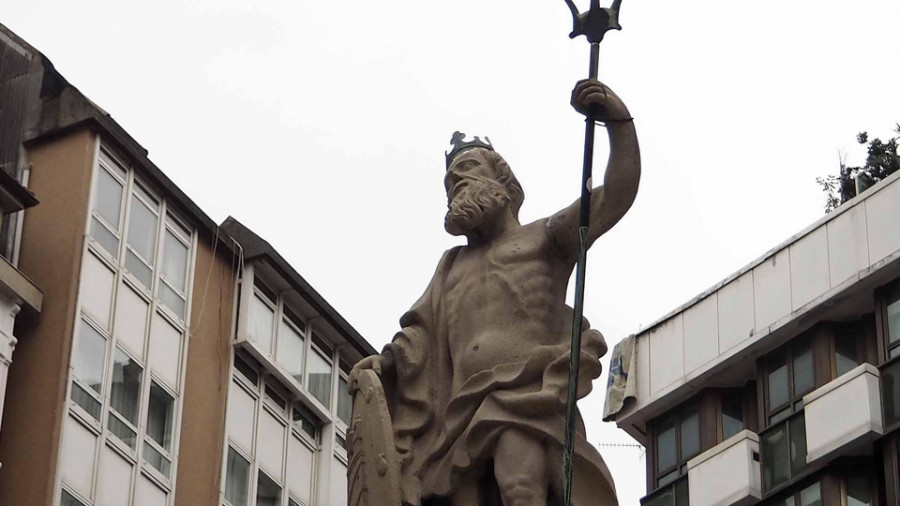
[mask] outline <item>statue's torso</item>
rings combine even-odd
[[[444,288],[445,308],[448,327],[450,352],[454,375],[453,382],[455,391],[472,375],[503,363],[516,362],[527,358],[535,346],[561,343],[571,328],[571,315],[564,302],[567,283],[572,267],[559,260],[544,226],[544,219],[506,233],[489,244],[462,248],[451,265]]]

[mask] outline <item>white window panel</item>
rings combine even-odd
[[[347,467],[338,459],[333,456],[331,464],[330,495],[329,500],[330,504],[339,505],[348,504],[347,479]]]
[[[305,504],[311,504],[312,479],[314,467],[315,454],[299,439],[292,434],[289,439],[288,454],[287,477],[287,482],[290,493],[300,499]]]
[[[229,445],[226,467],[225,490],[225,498],[227,502],[233,506],[247,506],[249,501],[250,479],[249,480],[250,463]]]
[[[109,255],[115,259],[118,257],[119,241],[118,237],[110,231],[107,227],[102,224],[95,215],[91,220],[90,236],[95,240],[106,250]]]
[[[317,399],[326,407],[330,407],[331,394],[332,388],[332,365],[315,349],[310,353],[308,365],[309,369],[308,383],[307,388],[312,395]]]
[[[84,257],[82,277],[80,281],[81,303],[83,311],[91,316],[93,320],[108,330],[110,326],[110,315],[112,300],[114,273],[94,255],[89,253]]]
[[[252,298],[251,306],[250,334],[252,339],[267,353],[272,356],[272,345],[274,326],[274,312],[269,306],[260,299],[258,295],[254,294]]]
[[[128,234],[128,243],[141,257],[152,265],[155,259],[158,218],[156,214],[152,211],[139,199],[132,198]]]
[[[96,506],[120,506],[129,504],[130,489],[133,466],[115,451],[104,445],[101,455],[101,461],[97,502]]]
[[[304,340],[301,334],[296,331],[293,326],[282,320],[279,325],[277,351],[277,360],[298,382],[302,381],[304,347]]]
[[[353,399],[349,392],[348,380],[341,376],[338,381],[337,413],[339,419],[349,426],[351,424],[352,416],[352,405]]]
[[[267,473],[279,480],[282,480],[282,468],[284,456],[284,439],[286,430],[286,426],[279,420],[265,409],[262,409],[260,416],[257,435],[257,447],[256,456],[257,460]]]
[[[254,424],[256,404],[255,399],[251,396],[241,387],[237,383],[233,381],[230,385],[228,397],[227,414],[227,419],[228,433],[231,439],[234,443],[248,454],[252,455],[252,446],[254,437]]]
[[[106,361],[105,357],[106,347],[106,339],[84,320],[79,320],[78,325],[78,335],[76,345],[76,351],[73,358],[74,376],[97,393],[102,394],[102,385]]]
[[[149,304],[124,282],[120,286],[117,297],[116,314],[116,333],[117,341],[121,344],[140,360],[144,360],[144,347],[147,325]]]
[[[61,456],[61,473],[63,482],[75,491],[87,498],[91,497],[91,488],[95,466],[95,449],[97,437],[71,416],[66,416],[63,432]]]
[[[166,506],[167,493],[141,473],[138,475],[135,495],[134,506]]]
[[[173,389],[177,390],[180,365],[181,332],[170,324],[160,314],[154,314],[151,328],[150,355],[150,361],[151,369]]]

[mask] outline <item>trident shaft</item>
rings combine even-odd
[[[586,268],[590,219],[594,139],[596,118],[593,110],[586,117],[578,235],[579,252],[577,265],[573,325],[571,343],[566,412],[566,424],[562,492],[565,506],[571,506],[572,485],[574,465],[574,441],[579,364],[583,326],[583,312]],[[572,0],[564,0],[572,13],[574,28],[570,35],[570,39],[584,34],[590,43],[590,54],[589,77],[594,80],[598,77],[599,54],[599,45],[608,30],[622,30],[617,20],[621,0],[614,0],[611,8],[601,8],[598,0],[591,0],[589,10],[581,14]]]

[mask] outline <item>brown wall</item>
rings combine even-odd
[[[17,319],[15,333],[18,339],[9,375],[0,441],[0,505],[51,505],[53,496],[62,417],[77,295],[96,135],[84,128],[28,148],[28,159],[32,165],[29,187],[41,203],[25,212],[19,267],[44,293],[43,309],[37,320]]]
[[[220,481],[225,434],[225,404],[227,396],[234,294],[234,275],[236,264],[231,252],[220,247],[214,258],[210,238],[201,237],[198,242],[191,309],[191,335],[189,343],[177,474],[175,506],[198,506],[219,504]]]

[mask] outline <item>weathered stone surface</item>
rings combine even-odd
[[[565,304],[567,284],[577,259],[579,201],[547,218],[521,226],[517,215],[525,195],[507,163],[493,149],[480,146],[451,151],[444,183],[449,205],[444,225],[449,234],[466,236],[467,244],[445,252],[425,293],[401,319],[401,329],[380,355],[362,360],[350,375],[356,399],[351,447],[351,505],[446,505],[519,506],[560,504],[562,451],[565,439],[565,404],[573,310]],[[594,190],[588,239],[591,243],[620,220],[635,199],[640,175],[640,156],[633,122],[621,99],[597,81],[581,81],[573,91],[572,104],[579,113],[597,109],[597,118],[608,123],[611,152],[603,186]],[[617,505],[613,480],[598,451],[585,440],[584,427],[579,415],[576,437],[573,505]],[[585,323],[580,358],[579,397],[586,396],[601,371],[599,359],[608,350],[602,336]],[[391,426],[393,447],[387,444],[386,428]]]

